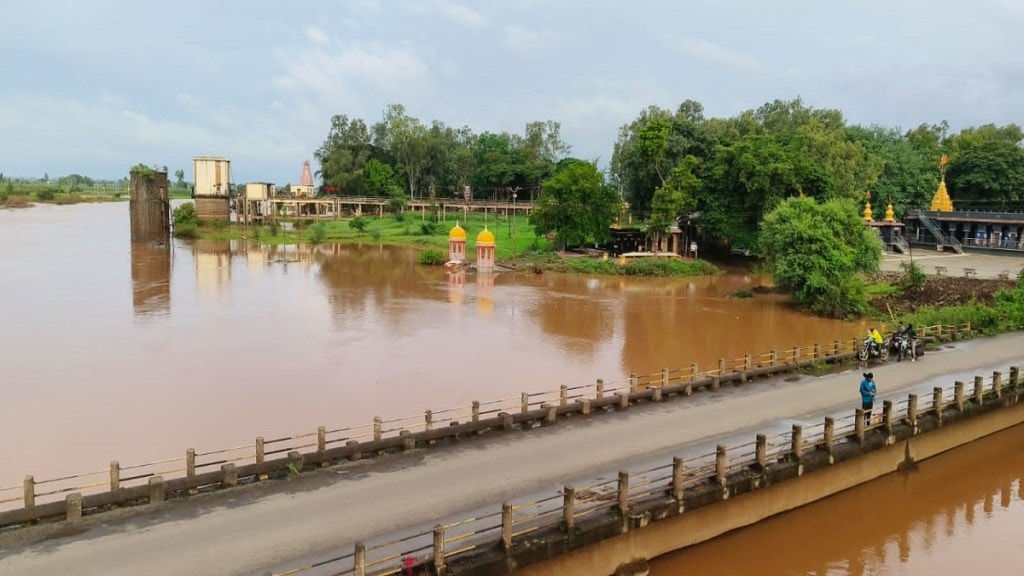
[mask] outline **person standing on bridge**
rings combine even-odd
[[[874,398],[877,392],[877,388],[873,378],[873,372],[862,373],[864,378],[860,384],[860,392],[862,403],[862,407],[865,412],[864,416],[865,420],[865,425],[870,425]]]

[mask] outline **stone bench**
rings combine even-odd
[[[972,268],[965,268],[963,269],[964,277],[969,278],[975,278],[977,275],[976,269]]]
[[[944,275],[947,271],[947,267],[945,266],[936,266],[934,267],[935,275],[940,276]]]

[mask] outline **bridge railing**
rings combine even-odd
[[[321,425],[317,430],[267,439],[258,436],[254,442],[206,451],[186,450],[183,455],[154,461],[124,465],[114,460],[108,468],[44,479],[26,476],[22,484],[0,487],[0,521],[5,511],[33,509],[41,505],[59,504],[70,495],[90,496],[109,494],[108,498],[100,499],[104,506],[149,498],[152,490],[176,489],[183,484],[192,495],[204,487],[221,485],[223,466],[230,465],[239,470],[239,477],[265,479],[271,474],[291,473],[302,468],[287,460],[296,454],[313,453],[322,466],[332,462],[323,456],[354,444],[384,443],[383,451],[400,444],[394,441],[429,432],[441,437],[442,428],[497,419],[503,414],[525,415],[554,408],[556,413],[587,401],[609,407],[609,398],[630,398],[645,391],[661,391],[678,387],[684,395],[707,384],[709,379],[722,378],[781,367],[792,367],[812,362],[835,360],[853,353],[860,345],[861,339],[855,338],[828,344],[812,344],[719,361],[716,368],[700,371],[698,364],[646,374],[630,374],[627,378],[614,381],[597,380],[592,383],[572,386],[562,385],[558,389],[523,393],[519,396],[500,399],[388,419],[377,417],[372,422],[329,429]],[[922,326],[916,330],[921,337],[960,338],[971,334],[970,324]],[[51,507],[16,516],[20,518],[34,518],[57,513],[58,507]],[[273,461],[280,461],[280,468],[270,469]]]
[[[1008,380],[999,371],[988,377],[976,376],[970,384],[958,381],[951,386],[936,387],[930,395],[909,394],[906,399],[886,402],[866,420],[862,410],[826,418],[819,424],[793,426],[792,430],[770,435],[758,435],[755,441],[717,447],[715,451],[685,458],[675,457],[671,463],[630,471],[618,471],[617,477],[580,488],[566,486],[552,494],[528,501],[503,503],[500,511],[446,524],[438,524],[431,530],[404,537],[402,541],[433,542],[433,546],[417,548],[426,554],[404,556],[419,566],[435,568],[477,548],[499,544],[508,552],[516,541],[523,542],[541,532],[552,531],[570,532],[578,522],[599,513],[621,518],[627,531],[628,524],[640,518],[633,512],[645,503],[664,498],[681,500],[685,491],[724,486],[727,476],[750,470],[761,470],[775,463],[798,460],[813,451],[833,452],[843,443],[863,444],[867,433],[875,429],[891,435],[893,427],[899,423],[915,427],[920,417],[931,416],[942,419],[945,410],[967,411],[976,405],[1011,394],[1019,396],[1024,390],[1018,367],[1011,367]],[[332,567],[332,574],[361,576],[399,573],[398,554],[386,557],[395,564],[381,571],[373,571],[370,566]],[[285,572],[273,576],[299,573]]]

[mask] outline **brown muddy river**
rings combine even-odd
[[[760,284],[760,279],[738,273],[697,279],[632,279],[504,272],[489,277],[451,276],[441,268],[416,265],[416,251],[375,246],[261,247],[258,243],[173,241],[167,249],[130,245],[127,203],[0,210],[0,351],[2,375],[0,429],[7,457],[0,473],[0,487],[19,484],[27,473],[40,478],[103,469],[115,458],[124,465],[180,455],[189,447],[202,451],[250,443],[257,436],[274,437],[368,422],[375,416],[399,417],[573,385],[691,366],[715,367],[718,359],[856,337],[862,326],[799,316],[777,297],[729,298],[728,293]]]
[[[912,473],[895,473],[821,501],[728,534],[701,545],[656,559],[650,563],[652,576],[696,575],[707,576],[755,575],[762,576],[868,576],[875,575],[898,576],[963,575],[1016,576],[1024,572],[1024,541],[1020,538],[1024,519],[1024,459],[1019,452],[1024,443],[1024,424],[925,461]]]

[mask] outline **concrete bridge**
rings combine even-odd
[[[549,497],[565,484],[586,485],[624,468],[648,468],[679,456],[701,455],[717,444],[753,444],[754,435],[788,431],[794,423],[817,423],[830,414],[849,416],[858,401],[859,369],[822,378],[803,377],[794,382],[763,380],[661,403],[647,402],[615,415],[574,418],[532,431],[492,434],[435,449],[418,449],[377,459],[349,463],[277,482],[257,483],[222,493],[201,494],[185,500],[88,516],[75,523],[46,524],[0,534],[0,572],[15,574],[254,574],[281,573],[350,553],[357,541],[398,541],[429,531],[436,523],[453,523],[500,512],[502,503],[514,497]],[[1024,362],[1024,334],[1016,333],[995,338],[958,343],[955,348],[927,354],[920,362],[873,366],[882,399],[903,403],[911,392],[929,396],[935,386],[950,386],[954,380],[973,382],[975,376]],[[302,574],[336,573],[340,570],[326,565],[322,571],[308,570]],[[387,567],[398,569],[400,557]]]

